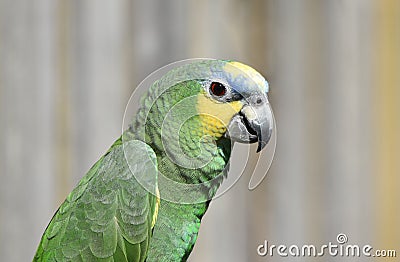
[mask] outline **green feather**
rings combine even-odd
[[[153,217],[156,198],[142,187],[131,173],[125,160],[122,145],[119,139],[101,160],[97,162],[66,199],[54,216],[43,236],[37,252],[34,261],[125,261],[144,261],[151,232],[151,221]],[[138,160],[137,169],[130,170],[139,173],[145,170],[148,175],[156,178],[157,174],[155,153],[147,145],[140,141],[134,140],[125,142],[124,149],[136,153],[131,156],[130,163],[134,163],[135,155]]]
[[[186,260],[193,248],[199,231],[201,220],[209,205],[208,200],[214,195],[227,172],[226,167],[230,156],[231,144],[227,138],[220,138],[216,140],[203,140],[201,132],[201,120],[196,111],[195,100],[185,105],[171,117],[171,121],[164,123],[165,118],[174,106],[186,98],[194,99],[204,91],[200,81],[186,81],[187,78],[206,80],[211,73],[219,75],[225,62],[219,61],[219,66],[208,63],[195,63],[187,66],[182,70],[173,70],[160,80],[155,82],[141,101],[141,106],[130,128],[116,141],[102,158],[90,169],[56,212],[44,233],[33,261],[179,261]],[[180,204],[161,199],[156,225],[151,227],[157,204],[155,193],[158,171],[169,179],[182,183],[193,184],[204,183],[201,190],[197,192],[176,192],[176,199],[183,199],[185,194],[194,193],[198,204]],[[209,163],[205,166],[195,169],[177,165],[166,152],[165,148],[174,153],[175,161],[186,161],[184,156]],[[152,194],[142,187],[138,179],[153,183]],[[169,189],[160,184],[159,188],[161,197]],[[187,114],[194,114],[181,127],[180,124]],[[175,83],[179,79],[183,80],[171,88],[168,83]],[[161,132],[163,123],[165,127],[162,140]],[[179,136],[176,140],[176,131],[179,130]]]

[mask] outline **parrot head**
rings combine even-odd
[[[152,83],[146,94],[141,101],[141,105],[128,133],[135,134],[135,138],[146,142],[156,152],[159,172],[168,179],[159,182],[160,192],[164,191],[163,196],[174,202],[182,201],[180,192],[192,192],[194,197],[187,197],[185,203],[201,202],[206,199],[200,198],[194,193],[201,192],[202,188],[187,187],[188,184],[195,185],[208,182],[207,188],[213,188],[206,193],[207,200],[213,196],[221,182],[228,172],[230,155],[234,142],[245,143],[258,143],[257,152],[261,151],[269,142],[273,128],[273,115],[268,99],[269,84],[262,75],[252,68],[239,62],[220,60],[200,60],[178,66],[168,71]],[[167,197],[167,191],[171,193],[171,197]],[[169,184],[169,181],[178,182]]]
[[[136,122],[133,126],[138,128],[145,127],[144,133],[145,139],[157,152],[166,152],[178,165],[194,168],[198,168],[210,163],[209,159],[214,158],[218,152],[225,157],[225,160],[229,159],[229,152],[225,149],[218,151],[218,147],[230,147],[230,142],[251,143],[258,143],[257,153],[267,145],[271,136],[273,125],[272,112],[268,100],[268,83],[262,75],[252,68],[239,62],[219,60],[201,60],[180,66],[169,71],[156,81],[150,88],[142,104]]]
[[[212,77],[204,81],[199,80],[203,89],[198,97],[197,108],[202,120],[202,125],[206,130],[206,134],[212,136],[217,139],[223,136],[229,138],[234,141],[244,143],[258,143],[257,152],[261,151],[267,144],[271,136],[273,124],[272,114],[267,95],[269,90],[269,85],[262,75],[252,68],[239,62],[228,61],[222,66],[221,71],[214,73]]]

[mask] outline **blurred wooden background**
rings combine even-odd
[[[176,60],[195,57],[209,57],[239,60],[256,68],[268,78],[271,88],[270,96],[278,126],[278,144],[274,162],[266,180],[254,191],[247,191],[248,178],[244,177],[224,196],[214,201],[204,219],[198,241],[189,261],[309,261],[309,258],[262,258],[257,255],[256,248],[266,240],[273,244],[311,244],[320,245],[335,242],[337,233],[346,233],[351,244],[371,244],[377,249],[396,249],[400,257],[400,190],[400,7],[400,2],[395,0],[334,0],[328,1],[306,0],[218,0],[189,1],[135,0],[94,1],[62,0],[0,0],[0,261],[30,261],[44,229],[58,206],[77,182],[120,134],[124,109],[131,93],[139,82],[154,70]],[[314,261],[331,261],[328,256]]]

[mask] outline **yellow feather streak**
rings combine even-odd
[[[152,219],[151,228],[153,228],[156,222],[158,214],[160,203],[160,195],[158,187],[156,189],[156,204],[154,213]]]

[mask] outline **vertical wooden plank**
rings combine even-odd
[[[375,42],[377,54],[376,59],[376,63],[377,77],[375,82],[376,110],[375,118],[376,130],[375,129],[377,150],[376,157],[376,183],[378,187],[376,206],[376,214],[378,243],[380,248],[385,248],[390,249],[397,248],[400,241],[400,228],[398,223],[400,220],[400,211],[398,201],[400,197],[399,189],[400,181],[399,177],[400,169],[399,161],[400,157],[400,141],[399,137],[400,129],[400,122],[399,118],[400,108],[399,104],[400,92],[400,70],[400,32],[399,21],[400,5],[398,1],[394,0],[376,1],[376,32]]]
[[[54,121],[55,129],[55,143],[56,159],[55,161],[56,165],[54,177],[56,177],[55,189],[57,193],[57,197],[55,201],[56,207],[62,203],[73,185],[71,177],[71,150],[72,144],[71,133],[72,129],[71,124],[71,44],[71,21],[72,17],[71,8],[71,1],[65,0],[57,1],[56,14],[56,29],[54,32],[56,55],[55,59],[57,64],[56,71],[57,83],[54,88],[55,90],[55,98],[56,104]]]
[[[362,73],[368,70],[368,64],[362,64],[361,46],[368,46],[368,42],[363,42],[364,37],[361,29],[361,25],[368,22],[369,17],[360,15],[360,9],[368,5],[368,1],[346,1],[344,2],[326,2],[325,6],[327,29],[324,37],[327,50],[325,73],[326,114],[323,122],[326,136],[324,143],[326,150],[324,186],[327,190],[324,194],[325,200],[325,223],[324,227],[326,236],[333,240],[339,232],[348,235],[349,243],[363,243],[367,237],[365,233],[372,223],[364,213],[369,209],[365,209],[364,197],[370,189],[370,181],[371,169],[364,168],[368,163],[364,161],[368,156],[364,155],[365,150],[371,149],[363,134],[368,137],[368,131],[373,127],[364,121],[364,114],[368,115],[372,84],[361,80],[369,77]]]
[[[5,101],[6,91],[6,82],[3,69],[5,67],[1,61],[5,61],[4,49],[6,44],[3,39],[5,36],[5,25],[4,17],[1,10],[5,10],[2,8],[6,5],[2,2],[0,2],[0,149],[0,175],[4,179],[4,175],[7,169],[5,164],[6,156],[5,150],[6,144],[6,136],[7,132],[6,129],[2,123],[5,123],[7,117],[5,113],[5,109],[6,105]],[[4,225],[7,218],[4,214],[7,211],[2,207],[4,206],[3,199],[4,195],[0,193],[0,205],[1,203],[0,212],[0,225],[3,225]],[[0,245],[4,241],[1,235],[4,234],[4,229],[0,226]],[[3,254],[1,257],[3,260],[5,257]],[[0,249],[0,254],[4,251]]]
[[[73,1],[73,13],[71,29],[73,40],[72,46],[71,77],[71,98],[72,154],[72,172],[74,184],[78,181],[121,134],[123,114],[127,99],[125,95],[130,87],[128,82],[125,53],[127,28],[126,19],[128,3],[123,0],[117,1],[103,1],[93,4],[89,1]]]
[[[304,25],[307,14],[307,8],[302,1],[274,1],[273,6],[274,20],[269,22],[274,24],[274,30],[270,39],[275,54],[274,59],[274,74],[271,83],[271,97],[277,121],[278,135],[278,147],[276,152],[274,164],[265,186],[266,193],[265,198],[266,203],[264,207],[268,210],[268,224],[264,229],[265,237],[256,240],[262,245],[264,239],[272,243],[303,243],[308,233],[306,217],[304,213],[304,204],[307,200],[305,175],[306,177],[306,155],[308,146],[305,139],[307,128],[306,103],[305,105],[307,83],[305,77],[305,71],[308,65],[308,57],[305,51],[306,43],[305,35],[307,30]],[[266,259],[258,257],[258,262]],[[279,257],[274,258],[279,261]]]
[[[135,63],[134,73],[139,82],[155,70],[169,63],[187,58],[187,52],[188,46],[186,41],[186,34],[188,34],[188,25],[190,21],[187,11],[187,1],[177,0],[166,1],[150,0],[136,0],[133,8],[133,39]]]
[[[253,25],[247,20],[252,15],[249,11],[250,7],[249,3],[237,0],[233,1],[226,0],[216,1],[209,0],[205,1],[195,1],[189,1],[188,13],[189,23],[187,43],[190,57],[200,57],[243,61],[247,60],[246,56],[246,52],[248,44],[245,35],[246,30]]]
[[[53,12],[54,6],[51,1],[42,0],[34,3],[30,1],[1,1],[0,5],[0,83],[2,87],[0,121],[1,136],[0,161],[1,170],[0,199],[0,261],[30,261],[33,255],[42,232],[52,212],[52,201],[54,197],[53,186],[53,132],[52,121],[54,104],[51,98],[53,97],[54,74],[52,34],[53,28]]]
[[[374,140],[374,107],[372,106],[375,102],[374,89],[374,58],[372,54],[374,53],[374,35],[373,30],[374,26],[374,1],[370,0],[366,1],[358,0],[356,8],[358,43],[357,45],[359,74],[358,75],[358,93],[363,98],[359,100],[358,126],[358,138],[359,143],[355,145],[358,150],[357,152],[359,164],[358,171],[358,177],[356,181],[357,192],[358,210],[357,218],[352,221],[357,224],[357,234],[352,241],[362,244],[369,242],[373,242],[376,237],[372,229],[375,222],[373,214],[377,211],[372,204],[374,196],[370,193],[376,189],[375,184],[375,172],[374,167],[376,150],[375,145],[370,142]]]
[[[254,0],[245,4],[249,5],[246,17],[246,24],[247,30],[243,30],[243,35],[245,46],[246,57],[248,61],[251,61],[252,65],[261,72],[265,76],[271,73],[267,67],[268,59],[268,55],[272,53],[271,51],[271,47],[268,41],[270,38],[269,34],[271,29],[268,22],[269,16],[273,14],[266,8],[271,6],[271,1],[259,0]]]
[[[189,50],[189,56],[194,57],[207,57],[207,55],[212,56],[212,53],[207,48],[209,44],[208,38],[209,38],[208,30],[207,26],[208,22],[211,18],[207,8],[209,1],[188,1],[188,17],[192,18],[188,20],[189,26],[187,42],[191,43],[188,48]]]
[[[324,168],[326,152],[330,149],[325,147],[322,141],[326,140],[326,133],[322,124],[326,118],[326,111],[324,101],[329,100],[324,89],[326,81],[326,77],[323,72],[325,53],[330,51],[324,45],[324,34],[327,30],[323,22],[324,18],[323,7],[325,2],[316,0],[309,0],[304,2],[303,16],[304,22],[302,26],[305,27],[303,53],[305,53],[303,60],[299,64],[300,67],[304,66],[304,92],[303,96],[305,124],[304,143],[302,150],[305,154],[305,168],[302,174],[304,182],[303,192],[304,196],[301,215],[305,220],[305,225],[306,234],[300,245],[310,243],[317,245],[322,242],[323,236],[324,217],[323,214],[326,210],[326,203],[323,202],[324,199],[323,194],[330,190],[323,185],[324,176],[326,176]],[[316,260],[322,261],[326,260],[326,258]],[[299,175],[293,172],[293,176]],[[292,89],[297,88],[294,85]]]

